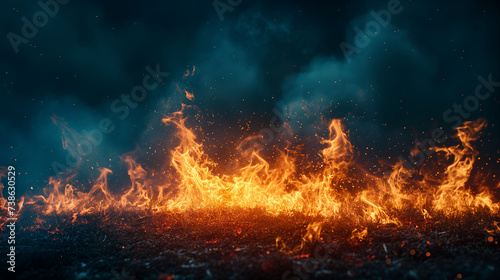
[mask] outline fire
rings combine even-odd
[[[186,98],[192,101],[194,100],[194,94],[189,92],[190,91],[185,90]]]
[[[368,234],[368,230],[366,227],[363,231],[362,229],[361,231],[357,229],[357,228],[352,231],[351,239],[355,241],[360,241],[364,239],[365,239]]]
[[[7,198],[6,200],[3,196],[3,192],[4,186],[2,183],[0,186],[0,205],[4,208],[7,203]],[[0,180],[2,180],[2,178],[6,177],[7,171],[8,173],[7,168],[3,167],[0,166]]]
[[[191,71],[188,69],[187,68],[185,75],[184,73],[184,77],[193,76],[196,68],[197,67],[193,66]]]
[[[187,109],[197,109],[192,105],[183,105],[182,109],[166,117],[162,121],[165,125],[175,127],[178,144],[171,152],[169,163],[174,171],[164,183],[153,182],[149,172],[134,160],[132,152],[121,157],[128,169],[131,185],[121,194],[110,192],[107,179],[113,172],[105,168],[100,168],[100,175],[88,192],[82,192],[72,181],[74,175],[63,177],[52,177],[49,182],[50,188],[45,189],[44,194],[28,198],[24,204],[41,204],[43,215],[68,214],[76,220],[79,216],[113,210],[134,210],[158,212],[177,212],[213,210],[224,211],[259,209],[271,216],[290,215],[294,213],[327,220],[345,219],[362,226],[352,232],[354,240],[361,240],[367,236],[366,223],[401,225],[409,212],[420,219],[431,219],[436,216],[456,217],[468,213],[485,212],[498,215],[500,207],[486,186],[479,186],[480,193],[471,188],[471,173],[477,154],[472,145],[486,125],[484,120],[468,122],[457,129],[457,138],[461,143],[451,147],[433,147],[439,159],[436,168],[422,169],[423,179],[411,177],[401,162],[394,164],[391,174],[379,177],[370,174],[357,164],[350,141],[341,120],[332,120],[328,126],[329,136],[319,141],[323,148],[320,153],[321,160],[316,166],[302,171],[298,164],[298,153],[290,147],[280,151],[277,159],[272,162],[267,161],[259,149],[247,149],[240,155],[236,171],[222,175],[215,171],[219,164],[207,155],[194,130],[189,127]],[[303,243],[319,239],[322,223],[317,222],[309,224]],[[63,141],[65,147],[75,146],[70,133]]]
[[[320,238],[322,226],[320,222],[312,222],[314,223],[310,223],[307,227],[306,232],[302,237],[301,244],[296,247],[292,249],[287,247],[287,245],[282,241],[280,237],[276,237],[276,247],[282,252],[289,254],[295,254],[303,250],[306,245],[315,243],[316,242],[320,241],[321,238]]]
[[[288,151],[284,151],[273,167],[256,151],[250,151],[245,156],[248,164],[242,167],[234,174],[220,176],[212,174],[211,170],[216,164],[204,152],[194,133],[186,127],[186,118],[183,113],[188,106],[184,106],[182,110],[164,119],[163,123],[176,126],[181,144],[173,151],[172,164],[176,169],[180,179],[179,192],[167,205],[167,210],[238,208],[261,208],[274,215],[296,211],[314,216],[337,217],[347,212],[357,212],[353,209],[361,208],[360,219],[365,221],[399,224],[398,216],[393,213],[409,208],[413,208],[426,217],[430,217],[429,211],[452,215],[483,209],[498,213],[499,205],[493,202],[491,194],[486,190],[478,194],[473,194],[466,186],[477,153],[472,148],[471,141],[476,140],[479,132],[485,125],[485,121],[468,122],[458,129],[458,137],[462,144],[447,148],[435,148],[438,153],[444,153],[446,157],[453,159],[453,163],[447,167],[436,188],[424,181],[411,181],[400,176],[404,171],[400,163],[396,165],[391,175],[387,178],[376,178],[371,176],[376,185],[356,194],[347,193],[342,190],[342,183],[346,181],[348,167],[352,165],[352,147],[342,126],[340,120],[334,120],[329,124],[330,138],[320,141],[327,146],[322,150],[323,170],[317,173],[297,176],[298,171],[294,159]],[[417,186],[417,190],[407,190],[406,185],[411,183]],[[289,192],[283,187],[292,185]]]
[[[186,119],[183,113],[188,106],[184,106],[182,110],[163,120],[164,124],[175,125],[178,131],[177,136],[180,140],[180,144],[174,151],[172,157],[172,164],[178,173],[179,181],[179,190],[178,195],[167,203],[167,210],[206,209],[221,209],[238,208],[247,209],[256,208],[265,209],[269,214],[274,215],[295,211],[304,213],[308,215],[319,215],[330,217],[338,214],[342,204],[335,190],[335,184],[344,176],[352,150],[346,134],[342,132],[340,120],[333,121],[330,126],[330,138],[321,141],[329,146],[322,151],[324,168],[322,172],[309,176],[303,175],[299,179],[293,158],[286,152],[282,152],[277,165],[273,167],[256,151],[250,151],[242,156],[249,164],[240,167],[235,174],[225,175],[214,175],[211,169],[217,165],[204,153],[202,145],[198,142],[194,133],[186,127]],[[286,185],[293,186],[294,190],[290,191],[285,190]]]
[[[484,229],[488,234],[493,235],[494,235],[500,232],[500,223],[497,221],[493,221],[493,223],[492,227],[494,227],[494,228],[490,230],[491,229],[486,228]]]
[[[499,204],[494,204],[487,189],[480,193],[475,195],[467,189],[466,184],[470,177],[471,172],[478,153],[472,147],[471,142],[479,139],[479,133],[486,125],[485,120],[479,120],[474,122],[466,122],[463,127],[459,127],[457,136],[462,144],[462,147],[456,146],[445,148],[435,148],[436,151],[444,153],[447,158],[452,157],[454,162],[446,168],[445,177],[439,186],[436,195],[432,201],[432,205],[435,210],[442,210],[446,209],[445,213],[449,215],[454,215],[463,213],[472,208],[476,209],[486,207],[498,213],[499,208]]]

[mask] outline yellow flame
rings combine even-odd
[[[332,219],[348,218],[355,223],[401,224],[401,211],[413,211],[422,217],[430,220],[436,214],[443,214],[450,217],[481,211],[497,214],[500,208],[492,195],[484,185],[481,192],[475,193],[468,184],[477,153],[473,148],[471,142],[478,139],[480,132],[487,124],[484,120],[469,122],[458,128],[457,138],[461,144],[450,147],[436,147],[437,156],[445,158],[439,163],[448,162],[440,175],[425,174],[424,179],[418,180],[404,174],[408,173],[401,162],[394,164],[391,175],[380,177],[374,176],[363,170],[353,157],[353,148],[340,120],[332,120],[328,127],[329,137],[319,142],[324,146],[320,153],[321,160],[316,171],[305,172],[297,166],[298,154],[288,149],[280,151],[276,160],[268,162],[258,148],[248,149],[241,153],[237,167],[233,173],[221,175],[214,171],[218,165],[205,152],[204,146],[187,124],[186,109],[195,107],[183,104],[182,109],[163,119],[164,124],[174,126],[179,144],[171,151],[170,166],[176,171],[165,184],[153,183],[147,171],[133,159],[132,154],[123,155],[122,160],[127,166],[131,184],[122,194],[114,194],[108,189],[107,178],[111,170],[102,167],[100,175],[89,192],[81,192],[71,182],[72,176],[62,180],[52,177],[44,195],[34,196],[26,204],[42,203],[44,214],[65,213],[77,216],[112,209],[135,209],[153,211],[173,211],[251,209],[260,209],[271,215],[298,213],[308,216]],[[314,239],[319,238],[320,224],[310,224],[307,235]],[[73,133],[67,132],[63,142],[66,147],[74,146]],[[359,240],[366,235],[366,231],[352,232]],[[67,126],[62,125],[63,131],[70,131]],[[354,174],[349,170],[358,170]]]
[[[320,241],[320,238],[322,226],[320,222],[314,222],[307,225],[306,233],[302,236],[301,240],[301,244],[292,249],[290,248],[282,241],[280,237],[276,237],[276,247],[282,252],[288,254],[295,254],[299,252],[304,249],[307,244],[312,244],[315,242]]]

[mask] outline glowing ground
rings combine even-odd
[[[493,217],[486,215],[467,216],[460,219],[424,219],[399,225],[389,224],[383,225],[367,224],[364,232],[351,226],[348,220],[333,223],[323,220],[318,238],[306,239],[307,227],[312,219],[299,215],[269,217],[258,211],[234,212],[212,212],[177,214],[166,214],[108,213],[104,216],[87,216],[74,223],[71,217],[58,216],[46,217],[40,223],[36,223],[38,215],[28,207],[20,218],[17,239],[17,279],[250,279],[480,279],[497,279],[500,274],[499,231],[490,231]],[[277,244],[276,235],[281,239]]]

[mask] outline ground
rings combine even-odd
[[[315,221],[311,218],[292,214],[273,217],[258,211],[224,212],[219,211],[177,214],[173,213],[119,213],[111,212],[83,217],[59,216],[40,216],[27,208],[19,219],[16,237],[16,273],[8,272],[6,263],[0,274],[0,279],[215,279],[440,279],[500,279],[500,234],[486,232],[498,217],[472,215],[468,217],[413,220],[395,224],[378,224],[354,225],[350,220],[322,221],[321,237],[299,247],[308,225]],[[1,239],[6,241],[7,233],[2,226]],[[7,247],[2,244],[1,251],[7,253]],[[282,241],[276,242],[278,236]]]

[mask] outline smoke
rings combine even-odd
[[[324,119],[341,118],[346,122],[355,146],[366,148],[374,155],[386,154],[389,158],[412,147],[415,139],[429,138],[433,128],[440,127],[451,129],[451,125],[444,120],[441,114],[453,104],[461,102],[461,96],[473,94],[477,83],[477,75],[486,75],[493,72],[500,79],[499,69],[495,69],[499,57],[492,59],[492,46],[498,45],[498,39],[491,36],[485,36],[493,26],[487,26],[481,14],[471,17],[468,11],[479,7],[464,4],[451,7],[428,3],[411,3],[401,1],[404,8],[400,14],[392,15],[392,21],[373,37],[367,36],[370,41],[356,53],[351,53],[347,60],[343,54],[315,56],[298,74],[289,76],[283,84],[283,95],[279,103],[284,110],[297,116],[300,121],[292,124],[295,130],[301,130],[303,135],[311,135],[325,129]],[[357,29],[364,31],[367,23],[376,21],[372,14],[385,7],[382,5],[372,5],[372,12],[368,10],[348,23],[343,41],[355,47]],[[496,120],[495,104],[480,104],[484,109],[482,114],[473,114],[470,119],[487,116]]]
[[[375,154],[396,154],[408,149],[417,137],[428,138],[435,127],[448,126],[442,119],[442,113],[474,91],[478,76],[493,73],[493,80],[500,80],[498,48],[498,20],[493,16],[498,9],[495,5],[481,2],[462,3],[402,1],[403,11],[391,18],[390,24],[347,62],[339,45],[342,41],[353,45],[356,26],[361,28],[374,17],[369,12],[387,9],[387,1],[367,1],[353,6],[350,0],[320,3],[298,1],[258,2],[245,1],[232,12],[226,12],[222,23],[210,3],[200,3],[194,9],[191,2],[131,2],[116,4],[97,1],[71,1],[26,45],[21,45],[16,55],[6,37],[0,43],[0,93],[3,101],[0,113],[0,143],[1,167],[14,164],[21,171],[20,188],[37,190],[46,184],[49,176],[54,175],[51,165],[55,160],[64,164],[67,152],[61,146],[61,132],[49,119],[55,115],[65,120],[70,128],[78,132],[95,129],[103,118],[111,118],[116,128],[84,161],[88,168],[108,167],[117,173],[122,167],[117,156],[135,149],[137,143],[146,156],[154,156],[150,150],[170,150],[162,141],[171,138],[171,130],[160,123],[161,118],[178,109],[180,102],[190,102],[177,93],[177,85],[194,93],[195,102],[206,122],[198,122],[206,132],[204,141],[223,141],[213,149],[223,150],[229,135],[254,136],[271,121],[274,108],[295,116],[290,125],[303,139],[326,134],[325,120],[342,117],[355,147],[367,147]],[[158,65],[172,74],[122,121],[110,108],[112,102],[143,82],[146,65]],[[0,4],[1,34],[21,31],[21,16],[30,16],[40,7],[6,1]],[[498,98],[493,97],[470,117],[489,117],[489,134],[498,135]],[[197,69],[192,77],[183,80],[183,73],[195,65]],[[487,142],[494,151],[498,140]]]

